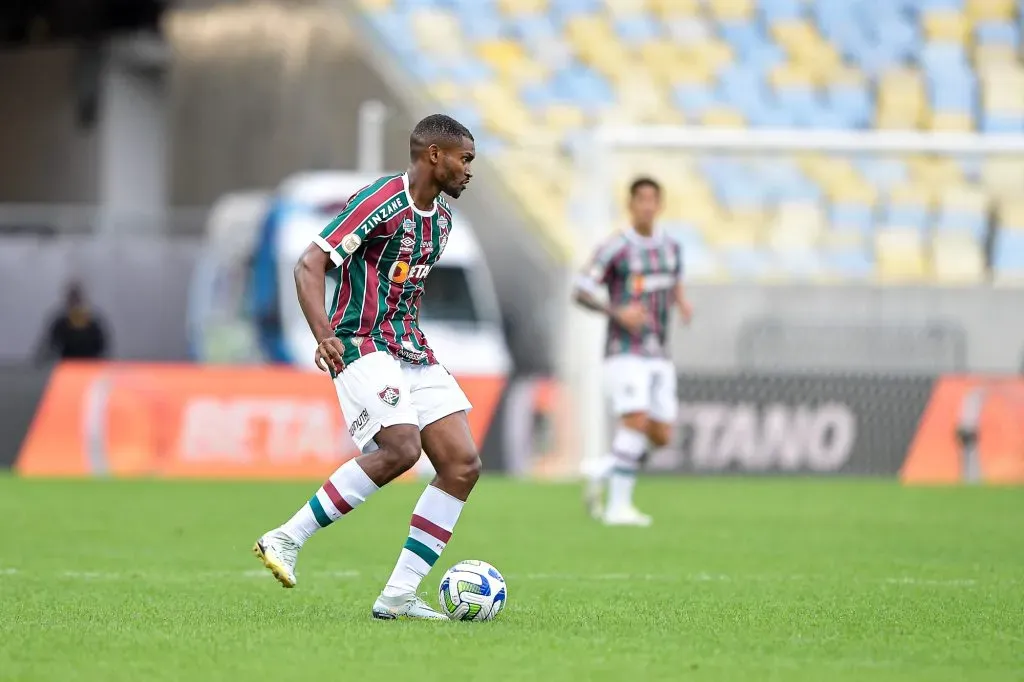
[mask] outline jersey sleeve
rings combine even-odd
[[[598,248],[577,278],[577,287],[593,294],[609,282],[613,266],[621,250],[621,243],[619,239],[615,238],[604,243]]]
[[[353,196],[339,215],[326,225],[320,233],[313,238],[313,242],[328,254],[336,267],[341,266],[345,258],[354,254],[362,248],[363,244],[384,223],[372,220],[380,207],[379,193],[371,186]]]

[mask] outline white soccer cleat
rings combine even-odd
[[[277,580],[286,588],[292,588],[298,583],[294,572],[300,545],[280,529],[276,529],[267,533],[258,539],[253,548],[253,552],[272,573]]]
[[[414,594],[401,595],[397,597],[387,597],[382,594],[377,599],[372,608],[372,618],[383,620],[409,619],[432,620],[448,620],[448,617],[427,605],[420,597]]]
[[[630,506],[612,509],[609,509],[603,518],[603,524],[610,526],[624,526],[647,527],[652,524],[652,518],[636,509],[635,507]]]

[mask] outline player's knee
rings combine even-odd
[[[384,456],[396,476],[407,471],[417,464],[421,454],[421,444],[418,437],[409,436],[401,439],[396,439],[388,444],[386,448],[382,448]]]
[[[449,456],[438,472],[439,476],[460,487],[471,488],[479,478],[481,470],[481,461],[475,448],[468,448],[463,451],[454,453]]]
[[[622,426],[628,429],[641,433],[648,433],[650,423],[646,414],[642,413],[632,413],[624,415],[621,419]]]
[[[647,437],[652,447],[657,448],[668,446],[671,436],[671,429],[669,425],[652,421],[647,431]]]

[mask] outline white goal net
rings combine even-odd
[[[688,283],[804,283],[810,287],[839,282],[959,286],[1024,281],[1024,136],[878,131],[845,132],[657,127],[604,127],[578,141],[572,152],[576,171],[567,219],[572,231],[573,276],[603,237],[626,225],[625,208],[628,183],[639,174],[656,178],[666,190],[662,226],[682,242]],[[609,427],[600,371],[605,320],[571,305],[564,321],[560,378],[573,416],[569,441],[585,463],[606,451]],[[715,325],[715,311],[698,311],[697,325]]]

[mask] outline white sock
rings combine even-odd
[[[361,504],[378,489],[355,460],[350,460],[337,469],[303,507],[299,509],[293,517],[280,528],[301,546],[318,530],[326,527]]]
[[[409,535],[402,549],[396,566],[384,590],[384,596],[392,597],[416,592],[421,581],[439,557],[450,538],[465,503],[434,487],[428,485],[417,503],[411,520]]]
[[[620,427],[613,438],[612,447],[612,456],[615,462],[609,478],[608,499],[608,508],[609,512],[632,506],[633,495],[639,463],[647,445],[647,439],[645,434],[625,427]]]

